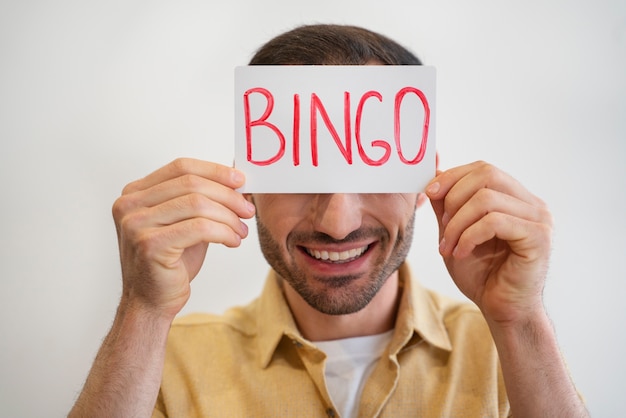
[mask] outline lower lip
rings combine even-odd
[[[369,245],[367,250],[357,258],[349,261],[341,262],[331,262],[317,259],[309,255],[307,251],[303,247],[299,247],[300,252],[310,270],[317,274],[328,275],[352,275],[360,273],[370,257],[377,243],[373,243]]]

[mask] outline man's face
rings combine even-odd
[[[339,315],[357,312],[368,304],[388,278],[405,259],[412,241],[417,195],[413,194],[257,194],[252,197],[257,209],[257,224],[261,248],[268,262],[284,280],[292,286],[309,305],[326,314]]]

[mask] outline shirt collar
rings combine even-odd
[[[429,290],[423,287],[414,278],[407,263],[403,263],[399,269],[399,278],[400,286],[404,286],[396,324],[396,329],[391,344],[390,353],[395,354],[412,342],[418,342],[423,340],[431,345],[450,352],[452,348],[450,339],[444,323],[443,314]]]
[[[430,292],[413,279],[408,265],[404,263],[399,269],[399,281],[403,289],[395,330],[390,347],[390,354],[394,355],[406,346],[423,340],[428,343],[443,350],[450,351],[452,347],[442,316]],[[270,270],[262,292],[256,303],[256,314],[258,337],[260,366],[264,368],[268,366],[281,340],[285,337],[291,340],[295,344],[314,346],[303,338],[296,325],[283,293],[278,276],[274,271]]]
[[[260,356],[259,361],[262,368],[267,367],[270,362],[272,357],[283,337],[290,338],[295,344],[310,344],[302,336],[298,330],[289,307],[284,296],[279,280],[279,276],[271,269],[267,276],[265,284],[260,297],[257,301],[257,310],[256,315],[258,335],[259,351]]]

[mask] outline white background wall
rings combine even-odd
[[[145,0],[96,2],[80,0],[34,1],[0,0],[0,417],[55,417],[65,415],[81,387],[97,349],[110,324],[121,289],[115,236],[109,208],[125,184],[182,155],[229,164],[232,160],[233,67],[246,63],[254,49],[275,34],[303,23],[326,22],[363,25],[399,40],[438,70],[438,145],[443,169],[482,158],[503,167],[549,203],[556,219],[553,260],[545,298],[574,378],[596,417],[617,417],[626,409],[622,380],[626,372],[626,306],[625,228],[626,200],[626,3],[622,0],[570,0],[507,2],[492,0],[405,1],[401,0],[235,1],[226,2]],[[228,306],[247,302],[259,292],[266,270],[254,234],[239,250],[212,247],[186,310],[221,311]],[[420,210],[411,262],[424,284],[457,296],[438,256],[433,214],[426,208]]]

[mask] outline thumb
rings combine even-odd
[[[425,190],[426,194],[430,200],[432,207],[438,222],[440,239],[443,235],[443,226],[442,219],[445,209],[445,201],[444,203],[445,194],[441,193],[440,189],[441,187],[436,176],[427,186]],[[442,172],[437,169],[437,176]]]

